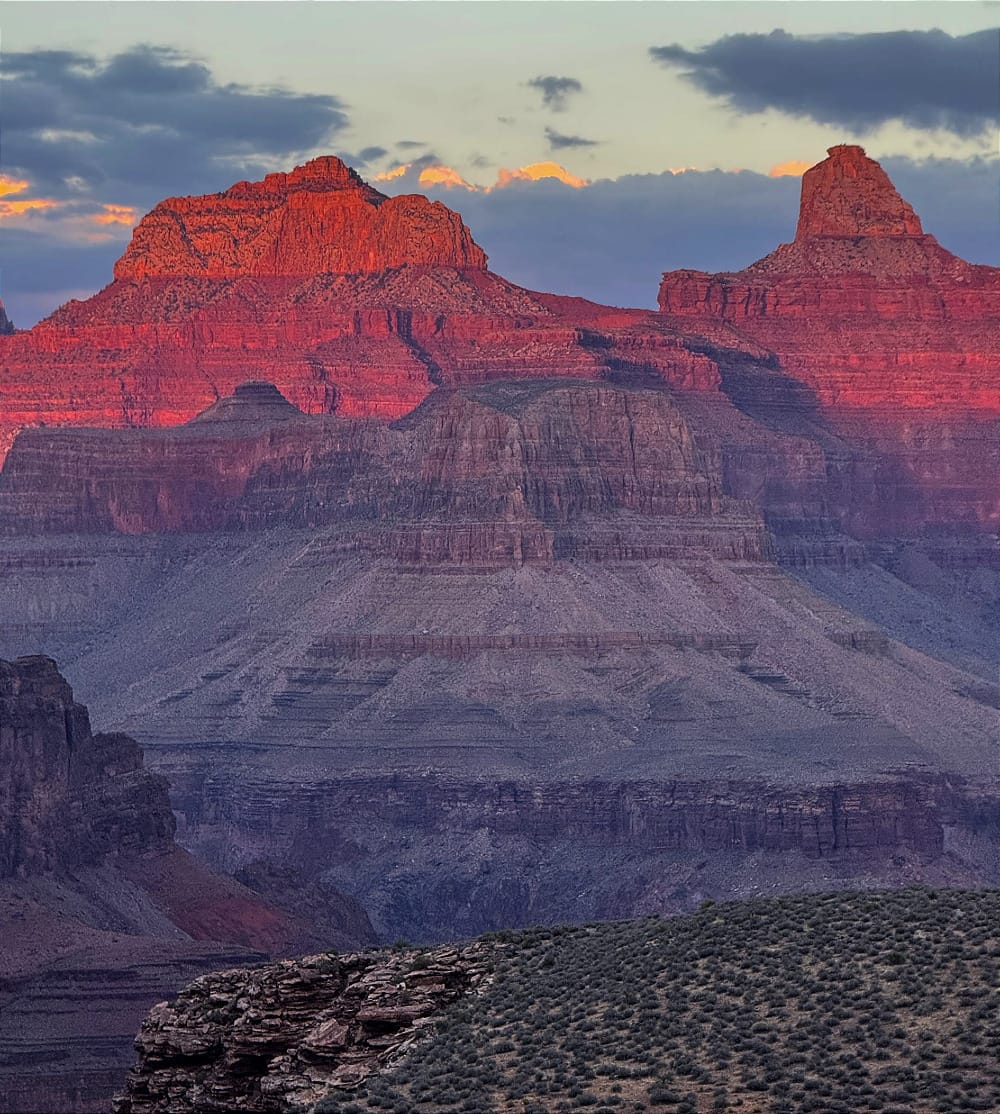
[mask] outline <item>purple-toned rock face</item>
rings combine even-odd
[[[139,744],[125,735],[92,734],[86,708],[74,702],[72,691],[49,657],[27,657],[0,665],[0,879],[95,865],[108,855],[164,852],[171,848],[175,825],[168,798],[166,780],[144,770]]]
[[[163,777],[146,770],[138,743],[125,734],[93,734],[88,714],[50,657],[33,656],[0,662],[0,981],[0,1088],[5,1112],[105,1111],[124,1077],[136,1028],[148,1009],[206,970],[322,946],[356,945],[372,939],[365,913],[340,896],[345,931],[334,930],[329,906],[314,923],[299,914],[297,895],[289,892],[292,914],[194,859],[174,842],[176,823]]]

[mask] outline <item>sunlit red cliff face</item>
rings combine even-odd
[[[665,273],[658,298],[663,315],[679,326],[699,330],[724,321],[777,355],[785,379],[801,386],[801,408],[812,407],[832,435],[873,456],[873,479],[887,495],[877,524],[861,502],[844,509],[845,521],[854,531],[869,536],[881,530],[905,532],[929,521],[995,530],[1000,518],[997,447],[1000,442],[1000,269],[969,264],[941,247],[894,188],[883,169],[858,146],[831,147],[828,157],[803,176],[800,216],[795,239],[740,272],[711,275],[690,270]],[[734,388],[750,411],[759,413],[767,406],[766,385],[745,380]]]
[[[356,173],[336,157],[322,157],[286,173],[271,174],[259,183],[242,182],[212,197],[174,198],[160,203],[141,221],[125,254],[114,267],[115,279],[125,281],[169,277],[243,278],[249,276],[308,276],[330,272],[375,272],[413,263],[486,269],[486,256],[455,212],[418,194],[388,198],[366,184]]]
[[[422,196],[386,197],[366,184],[337,158],[325,157],[255,183],[243,182],[220,194],[166,200],[141,220],[109,286],[85,302],[71,301],[28,332],[0,338],[0,453],[5,452],[18,428],[42,423],[122,427],[175,425],[184,422],[253,376],[273,383],[303,412],[396,418],[412,410],[439,383],[458,384],[492,378],[559,376],[595,378],[611,367],[628,366],[637,349],[646,365],[679,387],[714,387],[719,379],[713,361],[685,349],[668,329],[656,326],[635,337],[630,325],[649,316],[526,291],[489,272],[485,255],[455,212]]]

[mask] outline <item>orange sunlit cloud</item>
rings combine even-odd
[[[573,175],[558,163],[547,161],[527,165],[513,170],[506,168],[500,169],[495,184],[491,186],[480,186],[469,182],[456,169],[443,165],[426,167],[419,172],[418,184],[425,188],[440,186],[447,188],[460,188],[473,192],[490,192],[495,189],[502,189],[517,181],[538,181],[544,179],[555,179],[570,187],[580,189],[590,184],[588,180]],[[412,164],[403,164],[372,177],[374,182],[385,182],[402,177],[415,168]]]
[[[373,180],[377,182],[389,181],[402,176],[409,170],[411,164],[403,164],[386,171],[382,172],[374,176]]]
[[[11,195],[21,194],[30,187],[30,183],[26,180],[16,179],[6,175],[0,174],[0,220],[22,215],[31,211],[51,209],[59,206],[59,202],[51,199],[31,198],[20,198],[16,200],[6,200]]]
[[[527,165],[512,171],[503,167],[499,172],[495,188],[504,188],[514,181],[519,180],[536,181],[542,179],[553,178],[573,188],[582,188],[589,185],[588,181],[571,174],[563,167],[555,162],[547,161]]]
[[[418,181],[421,186],[439,185],[449,188],[461,187],[470,190],[476,189],[468,182],[455,169],[445,166],[433,166],[422,169]]]
[[[791,160],[776,165],[771,168],[768,175],[773,178],[785,176],[800,176],[814,164],[810,162],[801,160]]]
[[[59,202],[49,199],[24,199],[14,201],[0,200],[0,220],[11,217],[22,215],[33,210],[44,210],[57,207]]]
[[[24,192],[29,186],[29,182],[25,180],[14,179],[6,175],[0,174],[0,196],[5,196]]]
[[[107,225],[121,224],[127,226],[135,225],[137,216],[135,207],[131,206],[111,204],[104,203],[102,207],[104,211],[93,215],[92,220],[98,224]]]

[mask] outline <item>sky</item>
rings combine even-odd
[[[164,196],[209,192],[328,153],[338,154],[386,193],[422,191],[460,211],[497,272],[523,285],[627,305],[653,305],[660,272],[670,268],[738,269],[793,236],[801,173],[835,143],[860,142],[884,167],[942,244],[974,261],[1000,264],[998,210],[1000,95],[1000,3],[970,0],[854,2],[850,0],[683,0],[320,2],[63,2],[0,3],[0,292],[15,323],[25,328],[70,297],[86,297],[105,284],[139,217]]]

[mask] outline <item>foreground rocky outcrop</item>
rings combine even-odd
[[[998,893],[910,891],[894,894],[822,894],[788,899],[704,905],[692,916],[503,933],[463,947],[343,957],[318,956],[288,964],[208,976],[152,1011],[137,1039],[139,1056],[116,1114],[208,1114],[214,1112],[361,1114],[370,1111],[559,1111],[571,1108],[717,1110],[820,1110],[843,1114],[872,1109],[953,1111],[997,1108],[1000,1082],[993,1046],[1000,1024],[993,986]]]
[[[201,979],[173,1002],[156,1005],[137,1040],[143,1067],[130,1076],[128,1093],[115,1103],[116,1114],[149,1114],[180,1105],[206,1112],[262,1112],[312,1104],[334,1087],[353,1087],[373,1075],[431,1030],[444,1008],[482,983],[491,968],[491,948],[474,943],[415,954],[406,948],[391,953],[374,951],[351,955],[317,955],[249,971],[227,971]]]
[[[48,657],[32,657],[0,662],[0,929],[4,940],[0,966],[0,1091],[8,1114],[104,1110],[127,1060],[131,1030],[151,1003],[206,969],[299,949],[323,938],[323,933],[193,859],[174,842],[175,824],[164,779],[145,769],[138,743],[123,734],[92,734],[86,708],[75,702],[70,687]]]

